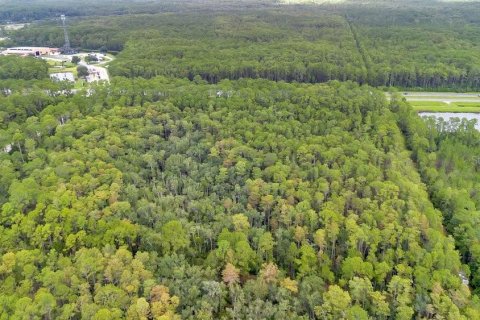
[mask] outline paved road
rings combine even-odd
[[[82,61],[78,63],[85,66],[88,68],[89,74],[86,78],[87,82],[92,83],[90,82],[100,81],[104,81],[109,82],[109,77],[107,69],[103,67],[96,65],[90,65]]]
[[[103,81],[110,82],[109,80],[109,76],[108,71],[104,66],[110,62],[114,60],[112,59],[115,59],[107,55],[104,55],[103,58],[104,60],[96,64],[88,64],[83,60],[78,64],[83,65],[87,67],[89,71],[89,76],[86,77],[86,81],[90,83],[93,82],[99,81]],[[81,53],[77,55],[85,59],[85,57],[89,55],[88,53]]]

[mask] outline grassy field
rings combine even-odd
[[[63,68],[49,68],[49,73],[58,73],[71,72],[75,75],[73,76],[77,76],[77,71],[76,67],[67,67]]]
[[[77,74],[76,65],[72,63],[68,62],[63,63],[55,61],[49,60],[48,59],[49,69],[49,73],[71,72],[73,73],[76,78]]]
[[[432,101],[408,101],[416,111],[433,112],[461,112],[480,113],[480,102],[452,102],[448,104],[444,102]]]

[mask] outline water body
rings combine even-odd
[[[480,114],[478,113],[461,113],[441,112],[421,112],[418,114],[422,117],[428,117],[432,116],[438,118],[442,118],[446,121],[448,121],[453,118],[464,118],[468,120],[477,120],[476,125],[475,124],[476,129],[480,131]]]

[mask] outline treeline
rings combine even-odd
[[[122,50],[128,32],[124,33],[115,26],[110,26],[97,20],[94,22],[87,21],[78,25],[76,20],[68,18],[68,29],[71,46],[75,48],[82,48],[87,50],[118,51]],[[60,19],[58,16],[56,20],[40,25],[30,25],[21,30],[12,33],[12,37],[17,45],[32,46],[63,47],[64,43],[64,37]]]
[[[45,60],[38,59],[31,57],[23,58],[25,57],[9,56],[0,56],[0,80],[13,79],[24,80],[43,79],[48,78],[48,65]]]
[[[474,25],[480,23],[480,3],[473,1],[466,1],[459,3],[452,1],[434,1],[382,1],[384,2],[375,1],[375,5],[365,5],[361,3],[357,4],[353,2],[349,2],[333,5],[337,11],[349,16],[354,22],[364,25],[379,27],[400,26],[408,27],[416,26],[455,27],[469,25]]]
[[[223,0],[220,4],[215,0],[188,1],[184,0],[151,1],[145,0],[104,0],[100,1],[90,0],[77,1],[73,0],[30,0],[26,1],[18,0],[1,0],[2,9],[0,12],[0,23],[19,22],[30,22],[38,20],[45,20],[57,18],[63,14],[72,17],[107,16],[113,16],[135,14],[148,14],[164,12],[196,12],[201,11],[206,12],[228,10],[241,10],[247,7],[253,8],[272,7],[274,1],[264,0]]]
[[[109,0],[97,1],[88,0],[80,2],[72,0],[65,0],[61,1],[55,0],[31,0],[27,1],[9,0],[2,0],[2,9],[0,13],[0,21],[5,22],[29,22],[53,18],[56,18],[63,14],[70,16],[100,16],[122,14],[131,13],[130,10],[138,10],[142,7],[144,11],[149,9],[147,1],[134,1],[134,2],[122,0],[118,1]],[[160,10],[160,4],[157,4],[156,9]]]
[[[277,81],[318,83],[336,79],[341,80],[351,80],[361,83],[366,82],[367,72],[347,23],[342,17],[320,12],[319,16],[282,13],[278,14],[260,12],[255,15],[238,15],[214,17],[205,16],[200,26],[194,26],[205,32],[194,36],[183,23],[189,18],[178,16],[170,19],[170,24],[165,24],[154,33],[150,33],[148,37],[137,36],[128,41],[126,46],[110,69],[113,74],[130,77],[141,77],[150,78],[159,75],[192,79],[197,75],[211,83],[215,83],[223,79],[262,78]],[[175,35],[173,30],[180,30]]]
[[[72,46],[87,49],[118,51],[123,50],[111,68],[112,73],[119,76],[152,78],[159,75],[193,80],[196,75],[211,83],[216,83],[222,79],[261,78],[277,81],[317,83],[332,80],[351,80],[376,86],[411,88],[434,90],[478,90],[480,86],[480,29],[478,25],[468,20],[469,14],[466,10],[454,10],[455,14],[464,17],[465,21],[452,14],[451,19],[445,20],[448,13],[441,4],[415,7],[397,8],[390,13],[386,4],[377,8],[362,9],[355,6],[323,7],[283,6],[276,10],[247,10],[240,12],[233,10],[220,13],[200,10],[194,14],[183,13],[93,18],[72,21],[70,28]],[[18,44],[58,46],[63,45],[63,35],[58,21],[44,24],[33,25],[14,33],[13,37]],[[385,14],[392,19],[372,16]],[[421,19],[423,13],[429,19]]]
[[[471,274],[470,283],[478,294],[480,287],[480,236],[478,232],[480,197],[478,192],[480,185],[480,133],[476,129],[473,121],[456,119],[448,122],[431,118],[424,122],[404,103],[393,102],[393,106],[398,111],[400,124],[407,137],[410,148],[414,151],[414,156],[424,180],[428,187],[431,198],[435,206],[443,212],[446,229],[456,239],[456,244],[462,255],[462,260],[469,265]]]
[[[480,30],[478,25],[480,14],[480,4],[476,2],[457,4],[449,2],[405,2],[399,3],[393,1],[374,6],[363,6],[352,4],[340,6],[339,11],[343,12],[350,22],[358,38],[368,71],[368,83],[375,86],[390,86],[428,90],[478,90],[480,86],[480,56],[479,52]]]
[[[398,87],[431,89],[440,88],[450,89],[477,90],[480,86],[480,61],[479,28],[475,26],[441,27],[423,26],[391,27],[387,28],[362,26],[356,27],[360,42],[365,53],[367,68],[369,72],[368,82],[376,86],[394,86]]]
[[[342,48],[327,42],[319,41],[315,44],[305,43],[301,46],[295,41],[286,41],[281,43],[261,44],[245,42],[216,43],[198,41],[174,45],[172,41],[159,39],[153,42],[131,41],[110,68],[111,73],[118,76],[151,78],[160,75],[193,80],[197,76],[211,83],[216,83],[223,79],[260,78],[277,81],[318,83],[336,79],[356,81],[360,83],[365,83],[367,76],[366,69],[362,67],[362,62],[353,46]],[[339,54],[330,54],[335,51]]]
[[[435,318],[479,319],[479,310],[458,274],[469,270],[461,264],[452,239],[445,236],[440,212],[434,209],[406,149],[397,121],[400,117],[391,111],[383,93],[367,86],[336,82],[320,85],[292,84],[262,80],[222,81],[217,85],[158,77],[149,80],[114,78],[110,86],[95,88],[87,93],[54,100],[23,122],[5,121],[2,128],[0,222],[0,317],[59,319],[80,318],[105,319],[183,318],[188,319],[312,319],[367,318],[388,319]]]

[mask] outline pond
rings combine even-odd
[[[453,118],[464,118],[468,120],[477,120],[477,122],[475,126],[476,129],[480,131],[480,114],[478,113],[461,113],[441,112],[421,112],[418,114],[422,117],[428,117],[432,116],[438,118],[442,118],[446,121],[448,121]]]

